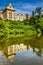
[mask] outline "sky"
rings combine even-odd
[[[14,8],[16,13],[26,13],[31,14],[34,9],[35,11],[36,7],[42,7],[43,10],[43,0],[0,0],[0,9],[4,9],[10,2]]]

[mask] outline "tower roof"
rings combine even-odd
[[[6,8],[7,9],[14,10],[14,9],[11,3],[10,2]]]
[[[6,9],[7,10],[15,11],[11,3],[9,3],[7,7],[3,10],[4,13]]]
[[[10,4],[9,2],[9,6],[12,6],[11,2]]]

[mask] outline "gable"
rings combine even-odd
[[[5,8],[12,10],[14,10],[13,6],[10,4]]]

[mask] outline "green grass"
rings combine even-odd
[[[36,31],[34,27],[35,26],[25,25],[24,22],[18,21],[5,20],[0,20],[0,36],[4,36],[11,37],[9,36],[16,37],[29,36],[35,35],[36,33]]]

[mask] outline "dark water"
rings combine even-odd
[[[8,43],[3,45],[4,44],[0,44],[0,65],[43,65],[43,35],[42,37],[30,40],[27,40],[27,38],[24,42],[20,42],[20,40],[18,44],[18,41],[15,45],[15,43],[13,44],[9,44],[8,46]],[[21,38],[21,40],[22,40],[22,39]],[[12,41],[13,41],[13,40],[12,39]]]

